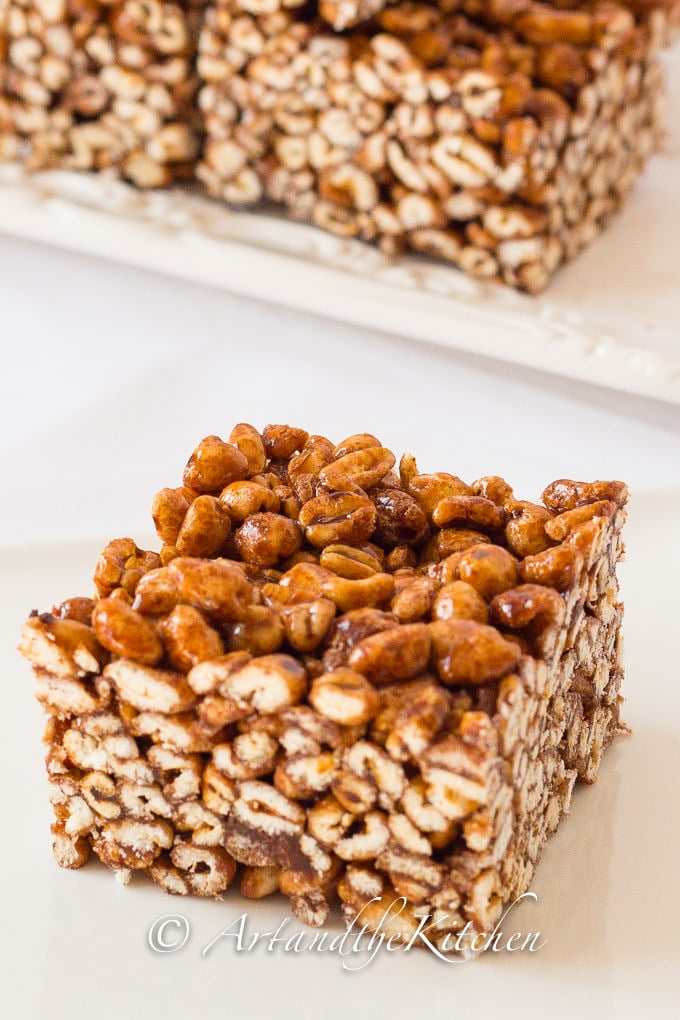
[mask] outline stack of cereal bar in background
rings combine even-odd
[[[33,665],[38,698],[50,716],[45,735],[57,862],[78,869],[91,853],[124,876],[144,872],[170,893],[218,896],[239,875],[241,892],[254,899],[281,890],[304,923],[323,926],[337,897],[348,920],[375,927],[394,900],[404,898],[389,931],[408,940],[425,914],[433,918],[429,938],[445,950],[462,931],[490,932],[505,905],[527,890],[544,844],[569,809],[575,780],[592,783],[619,724],[622,613],[616,578],[627,495],[624,483],[557,481],[546,487],[540,504],[518,499],[501,477],[487,476],[467,484],[451,473],[422,473],[408,454],[400,462],[370,434],[353,435],[338,444],[290,426],[252,427],[241,423],[225,442],[213,435],[201,441],[186,466],[182,486],[160,490],[152,506],[161,552],[142,551],[130,537],[111,541],[96,563],[96,598],[72,598],[26,621],[20,649]]]
[[[0,87],[0,159],[23,161],[30,169],[61,168],[96,171],[109,170],[141,187],[162,187],[194,176],[201,132],[196,103],[198,80],[194,67],[203,0],[184,0],[180,3],[151,0],[0,0],[0,56],[4,64]]]
[[[645,162],[659,143],[662,76],[656,51],[669,19],[637,17],[629,7],[607,2],[545,5],[525,0],[442,0],[436,3],[365,4],[348,2],[321,4],[320,13],[334,25],[354,25],[352,29],[332,33],[323,18],[311,18],[307,7],[253,15],[250,0],[220,0],[207,8],[197,67],[204,85],[199,96],[207,137],[198,173],[210,193],[232,202],[257,202],[262,195],[285,204],[290,213],[344,236],[375,240],[389,252],[409,248],[443,257],[479,278],[498,279],[531,292],[541,291],[558,265],[592,240],[622,203]],[[366,6],[379,9],[373,21],[356,24]]]
[[[377,242],[388,254],[414,250],[446,259],[478,278],[502,281],[532,293],[543,290],[558,265],[591,241],[620,207],[661,137],[659,45],[669,40],[679,20],[680,0],[398,0],[181,0],[0,0],[0,158],[23,162],[28,167],[110,171],[141,187],[162,187],[181,179],[198,180],[210,196],[243,207],[267,200],[281,204],[289,214],[342,236]]]

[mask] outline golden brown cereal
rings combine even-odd
[[[475,684],[486,683],[506,675],[517,663],[520,653],[516,645],[506,640],[492,627],[468,619],[447,619],[430,624],[433,652],[433,661],[441,680],[448,684]]]
[[[348,454],[372,448],[381,448],[382,444],[377,438],[369,433],[360,433],[348,437],[340,443],[336,445],[333,451],[333,456],[336,461]]]
[[[218,632],[209,625],[199,610],[189,605],[178,605],[159,624],[158,628],[164,640],[169,660],[176,669],[186,672],[201,662],[217,658],[222,655],[224,648],[222,640]]]
[[[231,522],[228,514],[217,499],[209,495],[201,495],[194,500],[188,510],[179,531],[175,544],[177,552],[180,556],[209,557],[217,554],[225,544],[231,532]]]
[[[398,621],[392,614],[371,608],[364,608],[347,611],[336,620],[332,627],[323,659],[325,669],[331,671],[346,666],[351,650],[362,640],[372,634],[395,627]]]
[[[348,481],[352,482],[365,490],[375,485],[383,479],[395,463],[395,457],[390,451],[382,447],[375,447],[371,446],[345,453],[320,470],[319,478],[325,483],[337,489],[341,488]]]
[[[410,546],[401,545],[395,547],[389,551],[385,557],[384,566],[388,572],[394,572],[405,568],[410,569],[415,568],[418,563],[418,557],[416,553]]]
[[[508,518],[505,532],[508,546],[513,553],[519,557],[535,555],[548,548],[553,543],[547,532],[547,528],[553,516],[547,508],[531,503],[513,500],[507,507],[508,511]]]
[[[611,518],[616,512],[616,505],[610,501],[602,500],[579,506],[559,514],[546,523],[545,530],[550,539],[557,541],[562,541],[580,525],[599,517]]]
[[[302,538],[299,526],[287,517],[279,514],[267,512],[259,512],[248,517],[235,533],[234,538],[236,548],[241,558],[259,566],[274,566],[278,561],[291,555],[300,548]]]
[[[552,483],[543,491],[542,496],[543,501],[548,508],[557,513],[602,500],[609,500],[622,507],[625,503],[628,495],[627,487],[623,482],[611,481],[577,482],[565,479],[561,479]]]
[[[417,760],[419,755],[430,746],[445,723],[451,707],[451,695],[434,681],[421,685],[403,705],[397,714],[385,743],[386,750],[395,760],[405,761],[410,758]]]
[[[363,546],[359,547],[343,544],[330,544],[323,548],[319,558],[319,564],[326,569],[339,576],[351,579],[365,578],[381,571],[382,563],[379,546]]]
[[[90,626],[95,603],[93,599],[81,597],[77,597],[68,599],[53,607],[52,613],[56,618],[67,620],[73,620]]]
[[[98,602],[92,615],[92,625],[97,639],[103,647],[119,656],[133,659],[147,665],[154,665],[159,662],[163,654],[163,647],[161,641],[153,627],[143,616],[118,599],[107,598]]]
[[[293,604],[281,609],[286,638],[290,646],[296,651],[309,654],[317,649],[325,637],[336,614],[336,605],[328,598],[319,598],[312,601]]]
[[[331,462],[333,455],[333,444],[324,437],[316,435],[310,435],[300,453],[293,456],[288,463],[287,472],[288,481],[292,484],[302,475],[318,476],[324,467]]]
[[[315,679],[309,693],[309,701],[316,710],[329,719],[346,726],[361,725],[370,721],[377,711],[379,701],[377,693],[371,683],[363,676],[349,669],[340,669],[324,674]]]
[[[514,498],[512,487],[502,478],[498,476],[485,476],[472,483],[471,487],[474,493],[490,500],[500,507],[505,507],[508,502],[512,502]]]
[[[266,866],[262,867],[248,867],[243,870],[240,887],[241,895],[251,899],[258,899],[270,895],[279,890],[279,878],[281,870],[280,866]]]
[[[377,517],[374,541],[386,548],[417,543],[423,538],[427,530],[428,524],[426,516],[414,497],[398,488],[381,490],[372,490],[370,494],[377,511]]]
[[[168,568],[168,573],[172,579],[182,600],[192,604],[220,620],[234,621],[242,618],[252,598],[252,590],[241,564],[223,559],[210,560],[193,557],[177,557],[172,560]]]
[[[365,638],[357,644],[349,655],[348,664],[351,669],[364,675],[372,682],[379,685],[411,679],[421,674],[427,666],[430,655],[430,633],[427,625],[419,623],[403,625],[374,634]]]
[[[111,541],[99,556],[95,567],[94,580],[98,594],[102,597],[108,596],[116,588],[121,587],[133,595],[139,580],[147,570],[160,566],[158,554],[144,551],[138,548],[131,538],[123,538]]]
[[[496,545],[482,545],[469,548],[460,554],[457,565],[458,578],[473,587],[484,599],[489,600],[495,595],[515,585],[517,577],[517,563],[510,553]]]
[[[275,609],[266,605],[251,605],[246,608],[242,619],[231,628],[230,647],[233,651],[244,650],[254,655],[265,655],[278,651],[284,642],[286,631],[281,614]]]
[[[229,442],[245,456],[248,463],[248,475],[251,477],[258,474],[266,468],[267,455],[263,439],[259,432],[252,426],[246,423],[242,423],[235,426],[230,435]]]
[[[174,545],[192,500],[189,496],[187,488],[164,488],[157,493],[152,504],[152,515],[157,534],[161,541],[170,545]]]
[[[210,436],[203,439],[191,455],[184,472],[184,484],[201,493],[217,493],[232,482],[245,478],[249,470],[249,461],[233,444],[223,442],[218,436]]]
[[[541,585],[524,584],[496,596],[491,603],[490,611],[492,620],[498,625],[525,632],[534,645],[539,656],[546,656],[552,652],[558,630],[564,620],[566,613],[564,600],[557,591]]]
[[[576,547],[564,545],[557,545],[535,555],[526,556],[519,565],[519,575],[521,580],[528,583],[544,584],[561,592],[569,589],[579,580],[583,567],[583,555]]]
[[[421,576],[402,576],[396,578],[396,592],[390,604],[391,611],[400,623],[413,623],[427,616],[431,610],[435,589],[435,584],[429,577]]]
[[[299,518],[307,539],[314,547],[319,548],[340,543],[361,544],[370,538],[375,527],[377,516],[375,507],[367,495],[345,491],[339,491],[321,495],[306,502],[300,509]]]
[[[267,455],[271,458],[286,460],[303,449],[309,437],[306,431],[286,425],[267,425],[263,431],[263,439]]]
[[[246,520],[246,518],[257,512],[265,512],[278,513],[280,508],[280,497],[271,489],[254,481],[245,480],[233,482],[224,489],[220,495],[220,502],[228,512],[231,519],[234,523],[239,524]]]
[[[135,597],[131,607],[140,613],[152,616],[162,616],[170,612],[181,598],[175,576],[167,567],[160,567],[145,574],[140,580],[135,591]]]
[[[453,581],[443,584],[437,593],[432,606],[432,615],[434,619],[442,620],[453,619],[468,619],[483,623],[488,623],[488,606],[476,589],[471,585],[463,581]]]
[[[432,520],[440,528],[454,523],[471,528],[494,531],[502,526],[505,520],[505,512],[491,501],[480,496],[468,495],[456,495],[445,497],[437,503],[432,513]]]
[[[366,607],[378,607],[388,602],[394,591],[394,576],[384,573],[374,573],[369,578],[351,579],[343,578],[332,575],[322,581],[321,586],[321,591],[324,596],[335,602],[339,610],[343,613]]]

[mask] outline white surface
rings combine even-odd
[[[388,1017],[409,1020],[422,1015],[491,1018],[516,1015],[562,1017],[670,1017],[675,996],[680,886],[676,880],[676,855],[680,832],[675,781],[680,767],[677,736],[680,690],[675,673],[676,611],[673,580],[680,570],[678,546],[667,541],[680,516],[680,492],[639,495],[632,505],[625,576],[627,665],[625,718],[635,735],[619,739],[607,755],[598,784],[577,791],[573,810],[547,848],[533,886],[539,902],[517,908],[510,931],[540,932],[546,943],[536,954],[502,953],[461,965],[440,963],[424,949],[407,955],[380,953],[362,972],[346,973],[338,955],[270,952],[237,953],[228,939],[218,943],[205,958],[200,950],[247,909],[249,932],[272,930],[287,913],[285,901],[249,903],[228,892],[223,903],[173,898],[139,879],[123,889],[104,868],[95,863],[78,872],[60,871],[49,850],[49,811],[39,743],[41,715],[32,698],[29,670],[11,650],[26,609],[85,589],[98,543],[3,551],[0,657],[5,685],[5,727],[0,747],[0,766],[5,785],[4,831],[0,847],[5,922],[0,932],[4,1005],[23,1020],[118,1020],[122,1017],[204,1018],[281,1016],[297,1020]],[[158,955],[147,946],[147,933],[154,920],[166,914],[182,914],[190,923],[192,936],[181,951]],[[665,564],[650,598],[649,563]],[[8,830],[9,819],[22,819],[18,836]],[[290,932],[303,930],[293,918]]]
[[[680,262],[677,257],[680,224],[680,51],[669,57],[668,151],[652,160],[626,208],[597,242],[559,273],[544,296],[533,298],[469,279],[456,269],[415,258],[388,261],[376,249],[270,216],[231,212],[220,205],[174,192],[144,193],[100,176],[51,172],[23,179],[18,167],[0,167],[0,230],[27,238],[110,258],[369,327],[385,329],[418,341],[430,342],[680,404]]]

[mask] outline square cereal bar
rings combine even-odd
[[[375,924],[398,895],[407,902],[392,930],[409,939],[422,915],[434,915],[430,936],[444,949],[465,929],[489,933],[505,905],[527,890],[545,842],[568,811],[575,781],[592,783],[619,725],[622,611],[616,577],[628,490],[622,482],[553,481],[538,504],[519,499],[499,476],[466,483],[449,472],[422,473],[410,454],[400,461],[371,434],[352,435],[338,444],[295,427],[237,425],[226,443],[214,435],[201,441],[185,468],[182,485],[158,492],[151,510],[162,546],[158,553],[140,550],[130,538],[111,541],[96,563],[94,598],[72,598],[25,622],[20,649],[33,666],[38,698],[50,716],[45,735],[56,860],[64,867],[79,868],[91,853],[124,876],[144,872],[170,893],[217,896],[238,876],[242,893],[255,899],[279,890],[290,897],[293,913],[309,925],[323,926],[337,897],[349,922],[362,910],[362,923]]]

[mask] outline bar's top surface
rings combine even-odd
[[[160,552],[140,550],[131,538],[113,540],[102,553],[95,568],[96,599],[70,598],[48,613],[29,618],[22,650],[37,664],[67,676],[105,670],[131,704],[149,707],[148,682],[171,713],[185,709],[217,685],[236,689],[253,671],[251,656],[262,659],[257,668],[285,706],[298,702],[310,678],[320,691],[336,669],[344,670],[342,682],[372,701],[372,687],[426,678],[446,687],[466,687],[483,701],[483,689],[514,670],[523,655],[550,659],[566,616],[569,593],[581,582],[600,533],[627,501],[624,483],[555,481],[544,490],[541,504],[518,499],[504,479],[492,475],[468,484],[449,472],[421,474],[412,455],[402,457],[397,475],[394,455],[371,434],[352,435],[339,444],[288,426],[267,426],[262,433],[245,424],[235,426],[228,443],[213,435],[202,440],[187,463],[181,487],[160,490],[151,511],[162,546]],[[244,717],[244,704],[209,698],[197,709],[203,725],[213,730]]]

